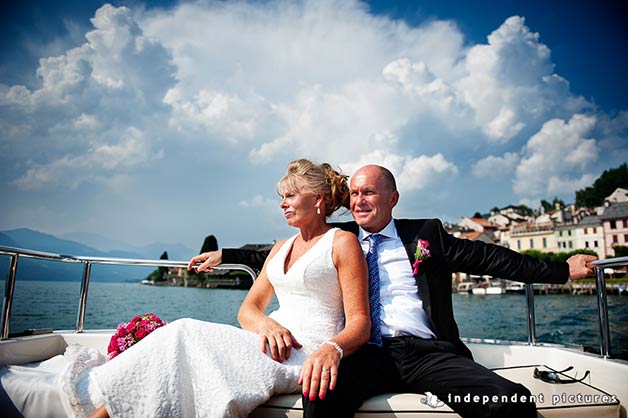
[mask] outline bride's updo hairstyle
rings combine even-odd
[[[349,208],[349,189],[347,181],[348,176],[341,173],[335,170],[327,163],[316,164],[306,159],[299,159],[289,163],[287,171],[283,178],[278,183],[276,189],[278,193],[281,197],[283,188],[293,191],[297,191],[296,180],[300,181],[301,185],[315,192],[323,192],[325,204],[323,209],[325,216],[328,216],[341,207]]]

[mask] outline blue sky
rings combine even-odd
[[[477,211],[520,202],[536,208],[540,199],[574,200],[574,191],[590,184],[599,174],[628,160],[628,53],[626,2],[610,1],[576,5],[572,2],[334,1],[272,1],[256,2],[165,2],[27,1],[1,5],[0,120],[0,229],[27,227],[50,233],[89,232],[138,245],[163,240],[198,248],[207,234],[215,234],[221,246],[270,241],[293,234],[282,219],[273,187],[290,160],[303,157],[331,163],[349,174],[364,163],[376,162],[388,166],[398,177],[401,196],[397,217],[437,217],[454,222]]]

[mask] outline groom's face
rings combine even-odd
[[[360,226],[365,230],[372,233],[380,232],[392,220],[392,211],[398,200],[398,192],[392,189],[386,181],[379,168],[375,166],[367,166],[357,171],[351,179],[350,186],[350,208],[355,221]]]

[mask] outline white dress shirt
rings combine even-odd
[[[381,333],[383,337],[410,335],[428,339],[435,338],[435,333],[429,328],[430,321],[423,307],[423,303],[419,295],[415,279],[412,273],[412,268],[402,241],[399,237],[393,219],[379,234],[386,236],[378,248],[378,259],[380,286],[380,303]],[[370,233],[360,228],[359,237],[363,252],[367,253],[369,249],[369,239]]]

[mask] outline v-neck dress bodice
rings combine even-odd
[[[286,259],[293,245],[296,235],[287,240],[267,264],[267,273],[279,303],[279,308],[270,314],[271,317],[288,329],[303,346],[304,350],[308,355],[319,347],[322,343],[338,334],[344,327],[344,311],[341,291],[336,268],[333,261],[333,240],[337,228],[333,228],[328,231],[305,253],[285,271]]]

